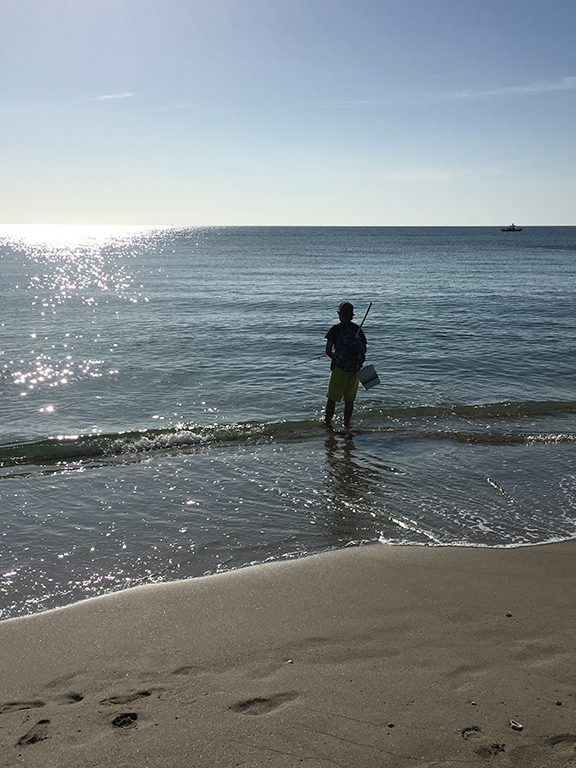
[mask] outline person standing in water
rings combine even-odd
[[[356,374],[362,366],[365,358],[367,343],[364,333],[358,325],[352,322],[354,314],[353,305],[349,302],[342,302],[339,306],[337,311],[340,322],[336,325],[332,326],[326,335],[326,355],[331,358],[331,371],[328,388],[325,415],[325,424],[330,426],[335,410],[336,402],[344,401],[344,426],[349,427],[359,380]]]

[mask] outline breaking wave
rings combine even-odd
[[[203,426],[184,425],[155,429],[142,429],[104,434],[60,435],[0,445],[0,467],[6,468],[24,465],[48,466],[77,462],[86,463],[113,460],[137,461],[153,452],[186,452],[239,443],[247,444],[270,440],[284,441],[313,439],[322,434],[323,426],[318,420],[257,422]],[[359,426],[352,433],[381,433],[401,439],[453,440],[461,443],[512,446],[516,445],[553,444],[576,441],[576,433],[569,431],[535,431],[523,426],[522,420],[531,417],[543,418],[576,413],[576,402],[549,401],[545,402],[528,401],[470,405],[452,405],[380,408],[362,411],[359,415]],[[483,420],[483,429],[471,429],[470,421]]]

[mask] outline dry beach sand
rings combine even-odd
[[[186,768],[377,766],[517,766],[523,768],[576,765],[576,541],[514,550],[373,545],[176,583],[137,588],[35,616],[0,622],[0,766]]]

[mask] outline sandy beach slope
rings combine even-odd
[[[390,766],[398,767],[513,766],[532,768],[576,765],[576,542],[509,550],[373,545],[182,582],[139,588],[34,616],[0,622],[0,766],[40,768],[132,767],[149,768],[347,767]]]

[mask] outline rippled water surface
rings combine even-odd
[[[526,228],[520,233],[501,233],[498,228],[219,228],[198,229],[4,227],[0,231],[2,321],[0,325],[0,394],[4,408],[0,432],[0,616],[18,615],[138,583],[184,577],[374,540],[402,543],[515,546],[576,536],[574,439],[576,434],[575,361],[576,357],[575,228]],[[383,384],[358,394],[352,433],[337,427],[329,433],[321,423],[328,373],[324,336],[344,298],[356,304],[358,320],[373,301],[365,326],[369,362],[376,366]]]

